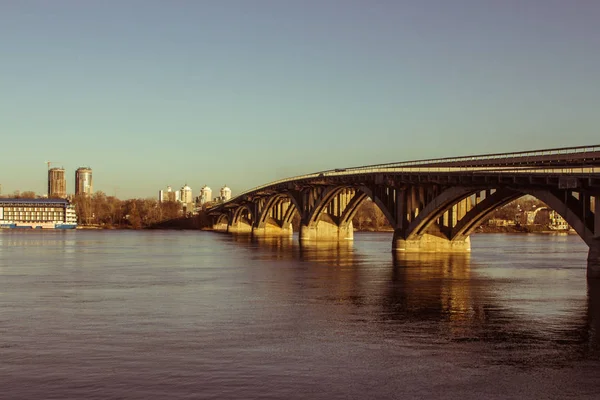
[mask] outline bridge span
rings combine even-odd
[[[381,210],[394,230],[392,250],[403,252],[470,252],[470,235],[493,210],[524,195],[532,195],[545,203],[565,219],[589,247],[587,275],[591,278],[600,278],[600,208],[597,204],[600,193],[600,145],[585,146],[412,161],[328,170],[275,181],[249,190],[208,210],[214,221],[213,228],[218,231],[266,236],[289,235],[293,234],[292,219],[296,213],[300,218],[299,241],[328,241],[351,240],[353,236],[352,220],[362,202],[372,200]]]

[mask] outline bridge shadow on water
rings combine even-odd
[[[351,241],[307,244],[290,237],[264,238],[236,235],[226,239],[246,247],[261,261],[291,261],[273,264],[278,268],[284,265],[293,272],[295,289],[314,301],[343,306],[348,313],[357,307],[370,316],[362,321],[386,337],[408,337],[412,340],[428,342],[433,338],[440,343],[451,343],[458,346],[476,346],[491,363],[527,366],[544,362],[557,366],[573,360],[584,359],[600,360],[600,282],[592,280],[587,282],[587,297],[574,300],[566,295],[563,300],[546,302],[544,297],[532,297],[528,288],[534,281],[521,282],[511,277],[495,277],[484,274],[487,266],[475,262],[470,254],[413,253],[403,254],[370,250]]]

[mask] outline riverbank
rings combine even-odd
[[[546,227],[541,225],[519,226],[494,226],[482,225],[475,229],[474,233],[512,233],[510,234],[519,233],[529,233],[552,234],[577,234],[573,229],[567,230],[552,230]]]
[[[146,227],[136,229],[130,226],[90,225],[81,225],[77,226],[77,230],[145,230],[149,229],[156,230],[198,230],[211,231],[211,228],[200,226],[197,220],[190,218],[183,218],[180,220],[172,220]],[[576,234],[575,230],[551,230],[541,226],[491,226],[483,225],[475,229],[474,233],[489,233],[528,234],[533,233],[540,234]],[[382,228],[380,229],[363,229],[361,230],[355,229],[355,232],[368,233],[393,233],[393,229],[389,228]]]

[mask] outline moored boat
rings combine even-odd
[[[30,199],[2,198],[0,201],[0,228],[19,229],[75,229],[77,226],[77,217],[74,205],[63,199]]]

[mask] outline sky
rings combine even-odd
[[[282,178],[329,169],[417,159],[600,144],[600,0],[361,0],[111,0],[99,1],[61,0],[0,0],[0,182],[2,194],[30,190],[42,194],[46,192],[47,162],[67,170],[67,192],[74,192],[74,169],[84,165],[93,169],[94,189],[123,199],[157,197],[158,190],[189,184],[197,195],[204,184],[216,191],[226,183],[235,193]]]

